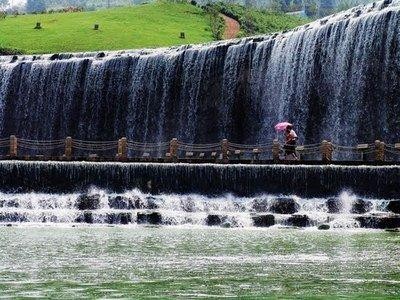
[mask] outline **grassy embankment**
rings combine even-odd
[[[220,19],[216,18],[219,11],[238,20],[241,25],[241,36],[268,33],[290,29],[305,23],[307,20],[279,13],[264,10],[248,9],[238,5],[216,4],[212,7],[202,8],[185,3],[174,3],[165,1],[130,7],[116,8],[83,12],[9,16],[4,19],[0,19],[0,54],[13,54],[13,51],[4,51],[4,49],[16,49],[16,52],[32,54],[41,53],[73,52],[88,51],[113,50],[158,47],[207,42],[217,39],[222,33]],[[34,29],[37,21],[41,23],[43,29]],[[99,30],[93,30],[94,24],[99,24]],[[185,32],[185,39],[180,38],[180,32]]]
[[[42,53],[110,50],[168,46],[213,41],[208,15],[200,8],[189,4],[176,4],[163,2],[136,6],[85,12],[29,15],[9,16],[0,22],[0,48],[8,48],[17,49],[27,53]],[[36,22],[41,22],[42,29],[34,29]],[[180,32],[185,32],[185,39],[180,39]],[[93,30],[94,24],[99,24],[99,30]]]
[[[229,4],[220,2],[212,5],[222,13],[239,21],[241,28],[241,36],[245,36],[263,34],[268,34],[285,30],[289,30],[301,25],[305,24],[310,21],[308,19],[273,11],[253,8],[247,8],[241,5],[235,4]]]

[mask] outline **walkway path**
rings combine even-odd
[[[226,27],[225,30],[223,37],[225,39],[233,39],[237,37],[240,31],[240,25],[238,21],[223,14],[220,14],[220,16],[224,19]]]

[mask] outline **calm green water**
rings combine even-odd
[[[302,297],[336,296],[347,297],[383,297],[400,298],[400,234],[381,231],[328,231],[284,229],[269,229],[263,230],[249,229],[171,228],[122,227],[103,227],[67,228],[53,227],[0,227],[0,296],[7,298],[13,297],[90,298],[96,297],[111,298],[155,297],[178,298],[256,296]]]

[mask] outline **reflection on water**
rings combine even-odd
[[[390,296],[394,298],[400,296],[400,264],[398,257],[400,250],[400,235],[396,233],[362,230],[337,230],[323,232],[313,229],[303,230],[274,228],[269,230],[247,229],[231,229],[196,227],[185,228],[175,227],[82,227],[76,228],[51,225],[42,227],[0,227],[0,297],[55,297],[62,298],[85,297],[108,297],[159,296],[184,298],[222,296],[328,296]]]

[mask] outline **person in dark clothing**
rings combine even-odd
[[[296,144],[298,137],[295,131],[294,130],[292,125],[288,125],[284,133],[285,137],[285,143],[284,147],[285,151],[285,158],[288,159],[292,158],[293,157],[294,159],[298,159],[296,153]]]

